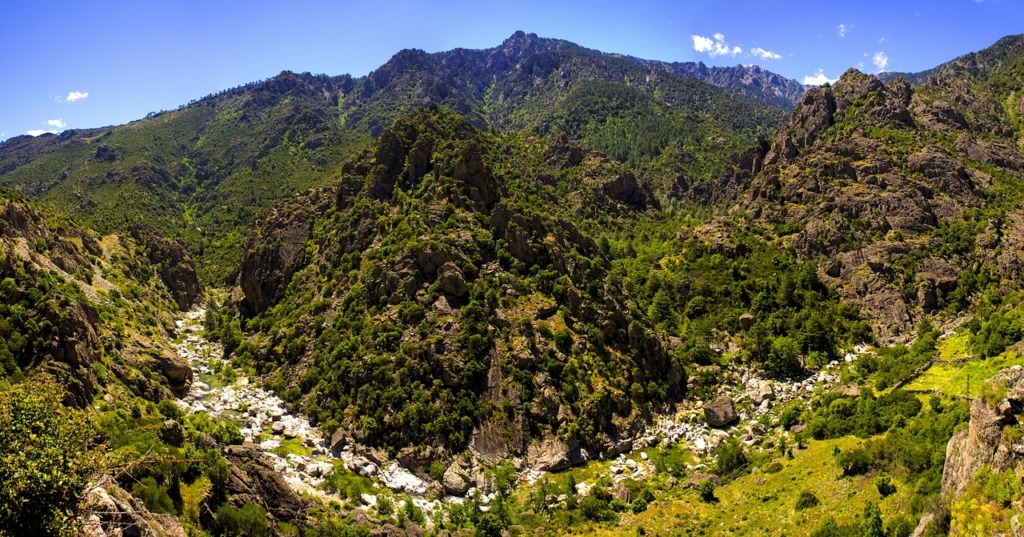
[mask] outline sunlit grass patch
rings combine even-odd
[[[1024,358],[1017,351],[1011,350],[993,358],[977,360],[958,364],[952,363],[938,363],[929,368],[926,372],[906,386],[906,390],[917,391],[939,392],[951,396],[977,396],[984,382],[1003,369],[1016,365],[1024,365]]]

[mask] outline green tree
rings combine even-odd
[[[217,508],[217,521],[220,527],[222,535],[229,536],[264,537],[269,535],[269,531],[266,511],[259,505],[252,503],[246,503],[240,508],[236,508],[226,503]]]
[[[885,537],[884,527],[879,507],[874,502],[868,502],[865,507],[861,525],[861,533],[862,537]]]
[[[97,461],[87,447],[90,430],[81,412],[62,407],[63,391],[51,378],[19,383],[0,395],[0,534],[19,535],[68,535],[74,533],[74,521],[79,501],[90,476],[97,466]]]

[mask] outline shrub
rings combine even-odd
[[[879,507],[874,502],[868,502],[865,506],[864,513],[861,520],[861,535],[864,537],[885,537],[884,527]]]
[[[724,479],[737,477],[743,473],[749,463],[743,450],[743,446],[735,439],[729,439],[721,444],[716,450],[717,461],[716,466],[716,473]]]
[[[268,536],[269,532],[266,512],[261,506],[251,503],[246,503],[240,508],[236,508],[226,503],[217,508],[216,517],[222,535],[231,536],[262,537]]]
[[[443,478],[444,473],[446,469],[444,463],[439,460],[435,460],[431,462],[429,469],[429,473],[430,477],[436,481],[440,482]]]
[[[592,521],[604,521],[613,519],[614,515],[609,506],[609,502],[593,494],[583,498],[579,503],[578,508],[583,517]]]
[[[875,484],[879,493],[883,498],[892,495],[897,490],[891,479],[888,475],[881,475],[875,478]]]
[[[389,495],[380,495],[377,500],[376,507],[377,512],[380,516],[385,517],[392,515],[395,511],[394,501]]]
[[[869,471],[871,463],[871,458],[866,450],[862,448],[855,448],[851,450],[841,452],[836,455],[837,462],[843,471],[843,475],[850,477],[863,474]]]
[[[887,524],[885,533],[886,537],[911,537],[916,528],[916,523],[905,516],[897,516]]]
[[[809,535],[812,537],[840,537],[853,533],[845,530],[838,525],[835,519],[830,515],[826,515],[825,517],[814,531]]]
[[[92,435],[81,413],[64,408],[61,404],[64,394],[60,386],[50,379],[23,382],[0,394],[0,504],[0,534],[19,535],[49,535],[70,533],[73,525],[72,517],[90,475],[95,467],[95,462],[86,448],[87,439]]]
[[[819,499],[810,491],[805,490],[800,492],[796,503],[795,508],[798,511],[814,507],[820,504]]]
[[[167,487],[158,483],[153,477],[144,477],[140,481],[133,484],[131,491],[132,495],[142,500],[150,512],[177,515],[172,501],[168,493]]]
[[[701,500],[707,503],[711,503],[717,501],[717,499],[714,493],[715,489],[715,485],[713,481],[709,480],[706,480],[698,485],[698,493],[700,494]]]
[[[159,402],[158,407],[160,414],[167,418],[178,420],[181,416],[181,411],[175,403],[169,399],[164,399]]]

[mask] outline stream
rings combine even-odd
[[[192,366],[194,377],[189,392],[177,402],[186,413],[205,412],[212,417],[233,419],[239,425],[243,441],[257,446],[273,463],[275,469],[297,493],[310,493],[325,502],[332,500],[344,503],[344,498],[322,488],[325,478],[335,470],[336,461],[340,460],[346,469],[374,479],[374,487],[409,494],[414,504],[428,515],[443,501],[462,501],[461,498],[447,497],[437,500],[426,499],[429,484],[392,461],[381,468],[364,457],[357,455],[347,446],[337,453],[332,453],[324,433],[310,423],[305,415],[288,412],[286,403],[275,394],[258,386],[240,373],[231,384],[225,384],[216,373],[219,369],[231,367],[223,358],[223,350],[219,343],[209,341],[204,335],[205,308],[188,312],[176,322],[178,335],[176,350]],[[362,499],[367,506],[376,505],[377,494],[363,494]],[[274,451],[284,444],[288,452],[283,456]]]
[[[446,502],[462,502],[465,498],[448,496],[438,499],[427,499],[431,485],[392,461],[380,461],[379,465],[354,452],[351,445],[332,453],[327,437],[302,414],[287,411],[288,405],[275,394],[258,386],[242,374],[217,375],[217,371],[232,367],[224,360],[221,344],[205,339],[204,330],[205,308],[188,312],[176,321],[178,334],[176,350],[193,367],[194,379],[189,392],[177,402],[186,413],[205,412],[212,417],[233,419],[239,426],[243,441],[259,447],[294,491],[314,495],[326,503],[332,500],[344,503],[345,498],[323,489],[324,479],[334,471],[339,460],[345,469],[374,480],[375,493],[362,494],[362,504],[376,506],[378,492],[406,493],[428,518]],[[655,470],[642,448],[679,443],[698,454],[710,454],[724,438],[737,434],[748,446],[767,431],[754,425],[776,405],[797,399],[806,400],[817,390],[838,389],[840,361],[833,361],[817,374],[798,382],[769,381],[744,372],[720,390],[736,401],[750,401],[755,403],[738,409],[739,423],[725,430],[711,428],[705,422],[699,402],[671,416],[661,416],[637,439],[631,451],[612,461],[609,471],[614,481],[651,475]],[[519,476],[531,484],[546,473],[529,469]],[[869,349],[859,347],[845,356],[845,362],[853,362]],[[493,493],[480,496],[484,507],[493,499]],[[225,377],[235,379],[229,383],[224,382]]]

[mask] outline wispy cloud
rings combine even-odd
[[[47,119],[46,123],[51,126],[60,129],[66,127],[66,124],[61,118],[48,120]]]
[[[65,99],[65,101],[69,102],[73,102],[87,98],[89,96],[89,92],[70,91]]]
[[[715,33],[712,38],[704,36],[696,35],[691,36],[695,51],[709,54],[712,58],[721,55],[735,56],[743,52],[742,48],[738,46],[731,47],[726,43],[724,34],[719,33]]]
[[[25,133],[31,136],[37,136],[48,133],[52,134],[56,134],[58,132],[54,130],[34,129]]]
[[[776,60],[781,59],[781,55],[765,49],[759,47],[751,48],[749,52],[755,56],[759,57],[766,60]]]
[[[810,85],[819,86],[827,83],[832,83],[836,81],[836,79],[831,79],[824,74],[823,69],[819,69],[816,73],[812,75],[805,75],[803,79],[803,85]]]
[[[840,38],[845,37],[854,29],[854,25],[842,23],[837,25],[837,31]]]
[[[874,54],[872,61],[875,66],[878,70],[878,72],[885,72],[889,59],[885,52],[879,51]]]

